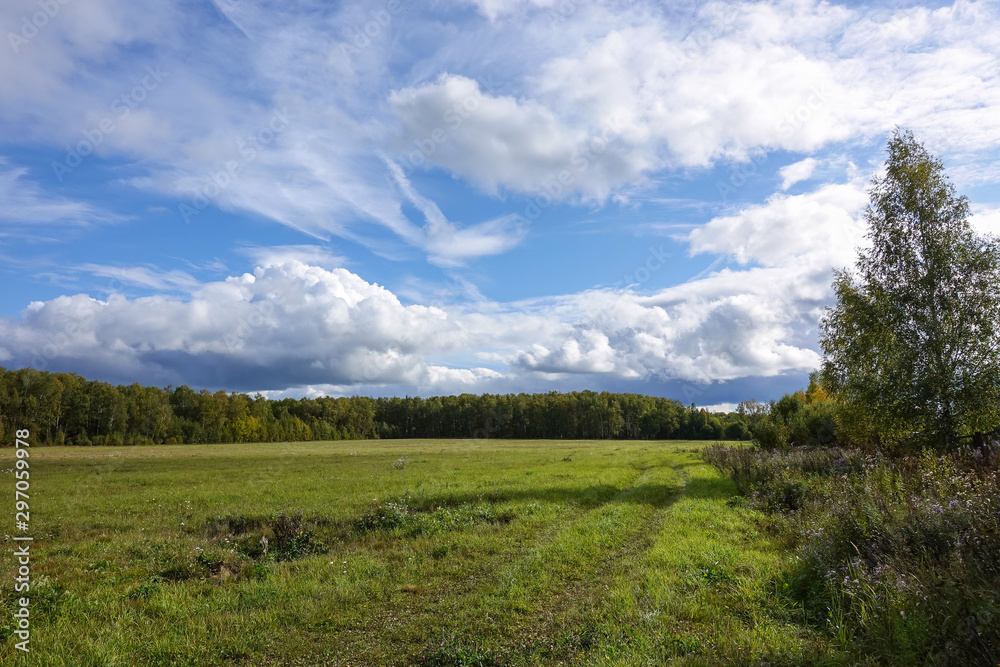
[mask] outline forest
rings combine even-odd
[[[750,437],[745,417],[738,413],[714,413],[670,399],[634,394],[585,391],[562,393],[376,398],[362,396],[271,400],[264,396],[222,391],[194,390],[187,386],[160,388],[133,384],[126,386],[88,380],[78,375],[29,369],[8,370],[0,368],[0,430],[5,444],[11,443],[14,429],[29,429],[41,444],[75,446],[228,443],[397,438],[632,439],[744,440]]]

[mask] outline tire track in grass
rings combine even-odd
[[[810,664],[812,633],[787,622],[774,606],[778,601],[768,596],[768,578],[775,575],[782,556],[780,546],[756,528],[756,513],[749,509],[726,506],[733,493],[732,484],[702,461],[690,461],[677,471],[686,479],[686,493],[664,512],[665,527],[655,536],[628,586],[619,586],[613,594],[619,607],[629,609],[636,620],[635,634],[643,640],[635,645],[618,646],[610,664],[661,664],[679,659],[682,664]]]
[[[683,484],[674,489],[659,502],[652,505],[655,511],[647,511],[643,519],[628,530],[627,538],[599,561],[598,566],[587,580],[574,582],[552,597],[552,602],[547,606],[544,627],[548,632],[559,626],[566,627],[569,623],[557,623],[561,619],[580,618],[593,611],[614,582],[627,572],[630,565],[654,546],[656,536],[666,519],[666,509],[683,495]],[[634,492],[634,488],[623,493]]]
[[[451,555],[442,561],[447,569],[434,572],[433,580],[425,582],[427,590],[436,592],[433,598],[396,591],[391,599],[380,600],[374,614],[361,624],[345,628],[336,634],[335,659],[351,665],[361,655],[385,664],[395,664],[411,655],[431,638],[426,632],[415,645],[412,635],[414,631],[431,624],[440,629],[442,619],[490,618],[490,611],[478,609],[478,600],[507,562],[524,559],[541,544],[548,543],[565,528],[565,514],[540,522],[526,531],[501,538],[514,541],[503,544],[504,549],[473,560],[466,558],[454,561]],[[581,520],[595,508],[570,507],[574,523]],[[393,647],[392,655],[377,655],[373,652],[387,647]],[[329,646],[329,638],[317,637],[317,644]],[[407,538],[394,538],[401,547]],[[385,549],[378,549],[375,558],[385,553]],[[433,636],[441,634],[435,630]]]
[[[593,490],[607,487],[598,483],[579,492],[586,505],[568,505],[563,512],[515,539],[514,550],[507,548],[471,562],[466,558],[450,572],[441,572],[428,587],[439,585],[445,588],[432,599],[419,595],[398,594],[380,603],[377,615],[348,633],[338,633],[335,652],[345,663],[361,654],[376,659],[372,651],[389,650],[377,660],[386,664],[405,664],[406,660],[441,633],[509,643],[517,637],[553,629],[559,615],[601,596],[629,562],[649,548],[663,518],[665,509],[682,494],[683,482],[669,465],[644,466],[616,483],[625,487],[609,497],[594,497]]]
[[[632,484],[601,505],[583,514],[568,525],[560,524],[553,537],[504,569],[493,578],[496,593],[490,597],[494,608],[512,607],[521,613],[505,640],[510,641],[520,637],[552,637],[558,628],[565,628],[599,604],[613,582],[627,570],[627,566],[651,547],[665,516],[666,509],[683,494],[683,484],[670,466],[661,465],[640,475]]]

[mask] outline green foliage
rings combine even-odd
[[[802,506],[810,489],[815,486],[814,476],[841,474],[861,468],[861,458],[856,452],[835,448],[793,448],[782,451],[714,445],[702,450],[703,458],[733,480],[739,493],[752,499],[756,504],[769,511],[797,510]]]
[[[912,450],[927,445],[940,449],[954,448],[962,437],[997,429],[1000,418],[1000,245],[995,238],[977,236],[968,221],[969,203],[946,178],[941,161],[929,154],[910,132],[897,130],[889,140],[885,176],[873,178],[867,214],[869,247],[859,251],[855,272],[838,271],[834,284],[838,305],[828,311],[823,321],[824,384],[844,405],[845,430],[858,442]]]
[[[765,450],[779,449],[787,447],[790,442],[790,434],[787,425],[775,419],[768,419],[758,424],[752,431],[754,443]]]
[[[836,441],[836,434],[838,413],[837,406],[830,400],[817,403],[809,403],[803,404],[789,424],[789,437],[792,442],[798,445],[807,446],[828,445]]]
[[[839,449],[764,451],[719,446],[705,450],[705,458],[729,475],[753,504],[768,511],[782,510],[784,531],[797,550],[796,566],[786,574],[780,588],[801,601],[814,623],[821,624],[842,648],[882,664],[996,664],[1000,657],[1000,550],[1000,458],[968,453],[942,457],[929,454],[896,460]],[[789,503],[789,486],[799,489]]]
[[[576,439],[747,439],[750,435],[745,417],[738,413],[713,413],[666,398],[592,391],[538,394],[387,398],[374,399],[367,397],[269,400],[260,395],[193,390],[185,385],[172,390],[137,385],[119,386],[87,381],[72,374],[40,372],[30,369],[7,371],[0,367],[0,435],[9,435],[14,428],[29,428],[36,443],[88,446],[265,442],[423,437]],[[400,457],[394,465],[404,469],[408,459]],[[3,437],[4,446],[13,446],[11,437]]]
[[[324,550],[325,545],[317,536],[315,527],[305,520],[303,511],[289,512],[283,509],[270,517],[261,517],[241,515],[216,516],[205,522],[202,532],[218,545],[230,548],[241,556],[256,560],[268,558],[281,562],[295,560]],[[221,562],[214,564],[198,561],[214,573],[218,573]],[[238,571],[243,568],[242,564],[228,562],[229,570]],[[202,553],[198,558],[209,557],[209,553]]]
[[[740,409],[750,425],[749,431],[755,444],[764,450],[785,449],[792,446],[805,446],[812,447],[833,444],[837,439],[837,430],[842,410],[819,386],[816,373],[812,373],[808,390],[785,395],[778,402],[769,404],[751,403],[741,404]]]

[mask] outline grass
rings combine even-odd
[[[31,459],[33,558],[31,655],[15,655],[10,625],[0,627],[1,663],[31,665],[597,665],[838,664],[827,637],[803,623],[803,614],[780,584],[787,551],[768,529],[766,516],[733,500],[734,485],[700,460],[694,442],[488,441],[399,440],[125,448],[34,448]],[[11,584],[0,595],[5,623],[15,603]],[[4,560],[5,582],[13,581],[14,562]]]
[[[814,624],[827,626],[832,638],[861,665],[1000,665],[1000,476],[996,448],[891,457],[836,448],[795,448],[784,451],[765,451],[742,447],[713,446],[702,451],[702,456],[734,479],[749,504],[772,513],[796,558],[789,569],[788,590],[804,603]]]

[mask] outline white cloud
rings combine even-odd
[[[811,153],[831,144],[859,138],[882,139],[896,124],[912,127],[936,153],[963,155],[963,161],[975,165],[968,177],[993,169],[985,152],[1000,145],[1000,74],[993,65],[1000,54],[996,41],[981,37],[1000,28],[1000,21],[987,3],[961,3],[936,11],[855,9],[809,1],[774,3],[710,3],[701,7],[685,32],[648,9],[641,24],[633,13],[576,12],[550,24],[549,31],[564,51],[546,59],[525,77],[520,97],[484,95],[469,78],[450,74],[433,83],[398,90],[389,98],[406,131],[407,149],[429,140],[435,128],[444,129],[446,139],[423,157],[490,192],[503,188],[529,193],[542,193],[541,181],[566,168],[573,176],[559,197],[572,193],[599,200],[662,169],[708,167],[720,161],[745,160],[754,149]],[[608,147],[585,173],[573,174],[573,161],[591,136],[602,134],[609,125],[616,127]],[[468,117],[451,129],[441,119],[468,102]],[[565,45],[555,34],[584,32],[576,46]],[[491,17],[525,3],[496,3]],[[786,186],[804,177],[809,163],[801,163]],[[538,26],[521,17],[524,26]],[[534,31],[523,38],[539,39]]]
[[[608,336],[599,330],[581,328],[576,333],[576,337],[563,341],[558,349],[550,350],[541,344],[534,344],[530,351],[521,351],[512,360],[513,365],[548,373],[611,373],[616,371],[619,364],[616,362],[617,352],[610,346]]]
[[[485,367],[461,368],[460,369],[432,365],[424,368],[413,385],[404,385],[408,396],[415,390],[427,394],[443,395],[470,392],[482,392],[494,382],[503,382],[505,375]],[[400,386],[387,387],[386,383],[372,384],[358,384],[325,384],[297,385],[279,390],[266,390],[261,393],[271,399],[331,396],[351,396],[367,393],[371,394],[386,393],[387,389],[399,391]]]
[[[590,291],[564,297],[512,304],[520,316],[549,314],[550,327],[524,339],[534,341],[503,359],[513,368],[545,374],[594,373],[625,379],[651,378],[707,382],[753,376],[764,377],[816,369],[820,359],[815,349],[815,331],[822,309],[831,295],[829,266],[754,268],[742,271],[722,270],[707,277],[645,296],[626,291]]]
[[[246,246],[240,249],[241,254],[248,256],[257,266],[264,267],[283,264],[293,261],[329,269],[343,267],[347,261],[344,257],[334,254],[327,248],[321,246],[304,244],[306,245],[254,246]]]
[[[759,264],[759,268],[737,270],[725,269],[648,296],[624,292],[591,291],[536,306],[559,314],[562,328],[545,336],[550,342],[537,342],[507,359],[512,367],[547,373],[601,372],[621,377],[654,377],[704,382],[814,370],[821,362],[816,343],[820,316],[832,297],[831,268],[852,264],[864,236],[863,210],[868,200],[862,180],[856,178],[845,184],[829,184],[802,195],[775,194],[762,205],[748,206],[735,215],[718,217],[691,232],[687,238],[692,254],[707,253],[733,257],[742,264]]]
[[[973,214],[970,219],[970,221],[976,231],[981,234],[990,234],[1000,238],[1000,208],[994,208],[981,206],[973,208]]]
[[[616,126],[611,118],[603,129],[567,126],[549,109],[537,102],[484,93],[477,82],[464,76],[442,75],[435,83],[393,92],[389,100],[406,129],[405,158],[410,166],[420,166],[425,160],[444,167],[467,178],[485,191],[495,194],[502,188],[536,194],[544,194],[559,200],[577,191],[596,199],[604,199],[612,188],[632,180],[649,167],[646,156],[637,151],[623,150],[616,139]]]
[[[816,159],[812,158],[807,158],[783,167],[779,171],[779,176],[783,179],[781,187],[782,191],[787,191],[791,186],[802,181],[809,179],[812,175],[818,163]]]
[[[853,262],[856,248],[862,243],[865,229],[862,213],[868,201],[863,182],[856,181],[846,184],[827,184],[812,192],[799,195],[774,194],[764,204],[750,206],[731,216],[718,217],[691,232],[688,237],[691,254],[711,253],[731,256],[743,264],[754,262],[771,267],[792,265],[803,262],[816,266],[844,266]]]
[[[102,301],[78,294],[30,304],[19,321],[0,321],[0,334],[13,365],[69,369],[86,375],[122,381],[203,385],[242,389],[284,391],[292,387],[349,387],[412,386],[424,390],[457,391],[525,378],[580,374],[629,379],[652,378],[704,381],[813,369],[817,353],[793,340],[802,322],[812,315],[807,307],[826,295],[816,284],[821,271],[761,269],[735,274],[725,272],[644,298],[629,292],[591,291],[529,302],[458,304],[443,308],[401,304],[392,293],[343,269],[326,270],[291,259],[239,276],[190,288],[186,299],[157,296],[129,299],[115,293]],[[176,278],[134,272],[134,281]],[[507,368],[489,368],[489,362],[506,364]]]
[[[401,242],[427,252],[435,262],[452,265],[511,248],[523,237],[523,229],[505,218],[489,221],[476,228],[452,223],[448,229],[426,229],[405,217],[402,198],[387,182],[378,119],[371,119],[371,110],[380,106],[388,39],[362,51],[339,77],[329,66],[344,55],[337,34],[372,18],[361,3],[327,9],[328,22],[273,6],[268,10],[243,3],[220,3],[217,8],[239,32],[228,31],[216,21],[188,21],[174,7],[150,12],[111,0],[73,0],[17,54],[0,49],[0,83],[12,92],[0,107],[0,119],[32,128],[35,140],[56,145],[59,176],[73,180],[78,163],[74,156],[67,176],[65,146],[83,148],[104,157],[139,157],[147,168],[142,176],[126,176],[125,183],[177,197],[177,219],[194,220],[208,205],[261,215],[324,240],[334,234],[384,250],[385,239],[364,229],[372,225],[391,231]],[[85,86],[77,75],[79,61],[98,56],[101,63],[127,61],[133,70],[93,72]],[[35,2],[6,4],[0,13],[12,25],[39,10]],[[120,57],[138,39],[145,39],[143,58]],[[196,62],[185,57],[187,39],[201,45]],[[253,80],[253,91],[233,82]],[[148,80],[149,67],[161,75]]]
[[[127,299],[115,293],[102,302],[79,294],[31,304],[22,314],[21,321],[0,323],[5,346],[19,362],[37,367],[73,363],[82,373],[140,378],[147,381],[242,386],[254,381],[262,388],[282,388],[303,382],[356,383],[417,383],[431,374],[422,356],[451,349],[459,342],[461,332],[442,310],[420,306],[404,306],[386,289],[368,283],[343,269],[328,270],[290,261],[219,282],[206,283],[193,290],[187,301],[160,296]]]
[[[28,170],[24,168],[15,168],[7,167],[8,161],[0,156],[0,220],[9,225],[29,226],[50,225],[83,225],[116,221],[122,218],[87,203],[47,194],[36,182],[26,178]]]
[[[461,227],[448,220],[435,203],[418,193],[406,177],[399,165],[387,160],[387,165],[393,178],[407,200],[423,214],[426,224],[422,230],[413,233],[411,242],[428,250],[430,261],[443,266],[460,266],[468,259],[483,256],[499,254],[519,244],[527,233],[528,220],[516,214],[509,214],[469,227]]]
[[[126,182],[170,194],[187,203],[200,196],[225,209],[255,213],[323,239],[338,235],[384,251],[385,238],[367,231],[373,224],[446,266],[511,250],[525,233],[510,217],[440,228],[408,219],[404,208],[415,200],[387,185],[383,151],[409,175],[408,156],[442,167],[490,194],[508,190],[561,200],[602,202],[612,196],[626,197],[673,169],[696,169],[746,157],[754,149],[812,153],[839,141],[882,138],[895,123],[912,127],[934,152],[958,156],[963,182],[995,177],[995,168],[984,152],[1000,146],[1000,47],[993,37],[1000,25],[992,3],[963,1],[937,10],[849,8],[822,2],[722,3],[677,7],[641,2],[558,3],[554,0],[476,0],[472,4],[493,21],[458,22],[414,5],[388,22],[356,54],[344,48],[371,17],[371,6],[353,1],[302,15],[287,7],[217,2],[226,21],[193,21],[169,3],[152,10],[116,0],[73,0],[20,49],[0,49],[0,86],[9,93],[0,107],[0,120],[25,130],[23,138],[52,146],[60,154],[107,120],[114,126],[94,148],[101,157],[135,158],[149,173]],[[291,122],[251,158],[238,147],[264,130],[274,110],[287,110]],[[143,82],[148,68],[161,66],[166,77],[123,117],[110,109]],[[0,8],[4,24],[16,26],[39,9],[33,0],[15,0]],[[232,163],[240,169],[225,187],[213,189],[213,178]],[[483,90],[473,79],[499,76],[507,91]],[[77,75],[83,61],[103,67],[84,80]],[[186,57],[192,41],[202,46],[197,62]],[[143,58],[123,57],[141,43]]]
[[[750,149],[758,147],[810,152],[827,141],[845,139],[850,132],[842,120],[833,115],[830,101],[844,93],[829,62],[809,57],[788,43],[764,41],[751,33],[752,25],[744,16],[739,29],[715,38],[691,56],[690,45],[667,36],[665,26],[616,29],[590,44],[583,55],[556,59],[546,64],[535,81],[539,94],[563,114],[586,115],[593,124],[620,123],[623,143],[649,152],[648,164],[659,166],[704,167],[720,160],[745,160]],[[810,123],[786,124],[784,119],[806,105]],[[815,127],[826,128],[820,135]]]
[[[710,405],[698,406],[700,408],[712,413],[718,412],[729,413],[736,411],[738,404],[729,402],[730,403],[722,403]]]
[[[80,266],[78,270],[97,276],[109,278],[109,292],[119,291],[126,284],[162,291],[190,291],[199,285],[198,281],[188,273],[177,270],[164,271],[154,266],[113,266],[88,263]]]
[[[546,8],[550,9],[557,6],[560,0],[469,0],[470,3],[474,5],[488,18],[493,21],[502,16],[522,12],[535,8]],[[571,2],[571,7],[576,7],[572,4],[572,0],[568,0]]]

